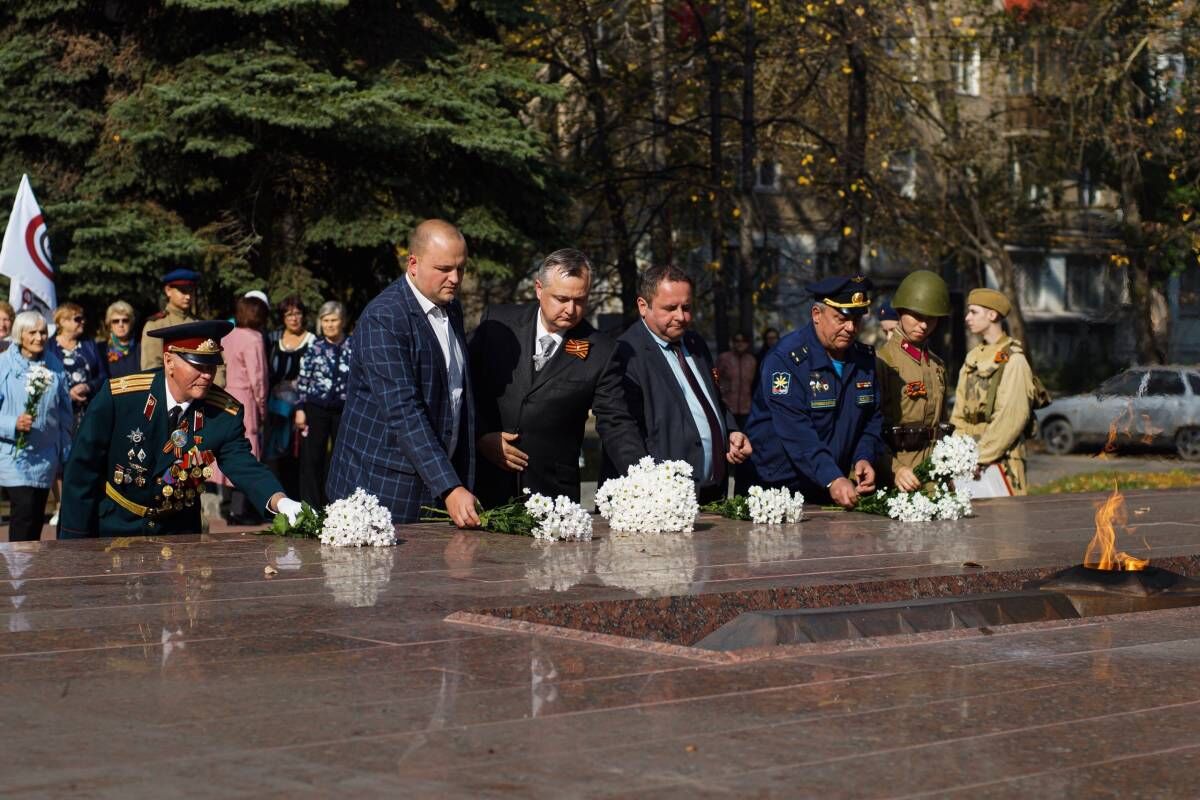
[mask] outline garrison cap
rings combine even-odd
[[[870,308],[870,293],[873,288],[873,283],[861,273],[847,276],[834,276],[809,284],[804,288],[812,294],[815,301],[823,303],[839,311],[844,315],[850,317],[862,317]]]
[[[877,312],[876,317],[880,322],[887,321],[898,321],[898,314],[890,303],[883,303]]]
[[[967,300],[967,305],[975,305],[994,310],[1002,317],[1007,317],[1011,310],[1011,302],[1007,296],[996,290],[985,288],[976,288],[969,293]]]
[[[161,281],[164,286],[171,286],[184,285],[193,286],[199,282],[201,276],[196,271],[185,268],[179,268],[169,272],[162,276]]]
[[[233,330],[234,324],[226,320],[190,322],[151,330],[146,332],[149,336],[162,339],[164,353],[172,353],[196,366],[220,366],[223,362],[221,342],[222,338]]]

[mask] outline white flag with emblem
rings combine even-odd
[[[55,274],[51,259],[46,225],[29,183],[28,176],[23,174],[0,250],[0,273],[10,277],[9,302],[17,312],[30,309],[40,311],[49,323],[56,305]]]

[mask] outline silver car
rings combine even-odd
[[[1193,367],[1156,366],[1130,368],[1105,381],[1093,394],[1071,396],[1055,400],[1047,407],[1036,412],[1042,439],[1048,451],[1057,454],[1069,453],[1081,444],[1102,444],[1107,451],[1126,444],[1173,445],[1181,458],[1189,460],[1200,460],[1200,371]]]

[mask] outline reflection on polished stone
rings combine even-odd
[[[284,539],[274,539],[267,549],[268,563],[274,565],[279,571],[298,571],[303,565],[303,559],[294,542]]]
[[[0,549],[0,557],[8,575],[11,592],[8,599],[13,613],[9,616],[8,629],[12,632],[30,630],[29,622],[20,610],[27,597],[19,591],[25,582],[22,577],[28,569],[33,559],[33,551],[36,547],[36,543],[14,543],[8,548]]]
[[[747,532],[747,559],[749,563],[759,564],[777,561],[786,561],[801,558],[804,553],[802,524],[792,524],[790,525],[756,525]]]
[[[687,646],[747,607],[766,608],[885,602],[896,597],[1000,591],[998,580],[1033,580],[1078,562],[1093,532],[1094,496],[1047,496],[977,502],[975,517],[958,524],[904,525],[877,517],[811,509],[799,526],[762,527],[705,517],[692,535],[611,535],[600,521],[593,542],[536,546],[522,537],[457,532],[445,525],[400,525],[397,548],[324,549],[317,542],[228,533],[167,538],[0,544],[0,717],[16,747],[0,772],[0,797],[713,797],[1192,797],[1200,750],[1200,608],[1159,611],[1068,626],[1055,624],[922,634],[902,646],[874,641],[813,645],[771,654],[700,652]],[[1200,491],[1128,493],[1140,534],[1127,551],[1184,574],[1200,575]]]
[[[376,605],[381,591],[390,581],[395,558],[396,547],[342,547],[321,545],[320,550],[325,586],[332,592],[335,604],[346,607],[371,607]]]
[[[596,557],[596,575],[605,584],[626,589],[648,597],[687,593],[693,582],[698,563],[693,533],[670,533],[654,534],[613,532],[600,543]]]
[[[583,582],[592,572],[595,555],[593,547],[587,543],[534,541],[531,546],[534,552],[538,553],[537,560],[527,565],[525,572],[526,579],[531,589],[545,591],[565,591]]]
[[[934,563],[960,563],[971,560],[973,553],[978,550],[978,542],[965,539],[958,524],[953,521],[907,522],[890,521],[883,536],[890,549],[898,552],[927,553],[930,561]]]

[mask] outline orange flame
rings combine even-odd
[[[1115,546],[1117,527],[1125,529],[1128,517],[1123,498],[1118,489],[1114,486],[1114,492],[1098,509],[1095,519],[1096,531],[1086,550],[1083,562],[1085,567],[1110,571],[1137,571],[1145,569],[1149,565],[1149,560],[1139,559],[1122,552],[1117,552]]]

